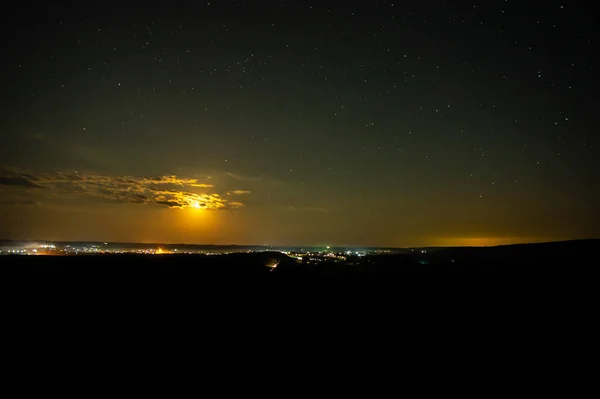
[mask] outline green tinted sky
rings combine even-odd
[[[577,4],[489,1],[460,6],[446,2],[364,2],[363,6],[334,2],[211,1],[178,6],[125,7],[115,4],[42,7],[17,11],[6,25],[12,33],[2,39],[3,64],[1,173],[0,236],[7,238],[257,244],[391,246],[477,244],[599,237],[598,139],[595,133],[597,102],[590,13]]]

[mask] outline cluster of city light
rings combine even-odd
[[[349,255],[353,255],[361,257],[366,256],[366,254],[365,252],[353,251],[355,252],[350,251],[346,251],[345,254],[351,256]]]
[[[273,251],[277,249],[272,248],[248,249],[233,251],[229,250],[225,251],[209,251],[205,249],[172,249],[159,246],[152,248],[141,248],[111,247],[106,243],[67,244],[63,245],[48,243],[23,244],[18,246],[0,248],[0,254],[11,255],[54,255],[121,254],[156,255],[167,255],[171,254],[190,255],[198,255],[215,256],[241,252],[252,253],[258,252]],[[356,256],[361,257],[366,256],[366,251],[361,251],[349,250],[342,252],[337,252],[327,245],[326,249],[320,250],[301,249],[298,251],[289,249],[277,251],[300,262],[306,261],[319,263],[329,261],[339,262],[340,261],[347,261],[349,256]],[[201,207],[201,203],[196,204]],[[270,266],[274,268],[278,265]]]
[[[177,252],[177,249],[175,249],[172,251],[159,247],[154,253],[157,255],[172,254]]]

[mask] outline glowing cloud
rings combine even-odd
[[[201,193],[192,191],[198,188],[213,188],[211,184],[199,183],[197,179],[190,179],[180,178],[174,175],[153,177],[114,176],[80,173],[64,173],[60,172],[36,174],[14,169],[0,170],[0,186],[14,190],[50,190],[53,194],[76,195],[111,200],[116,202],[167,206],[171,208],[215,209],[232,209],[242,207],[243,203],[236,201],[228,201],[216,193]],[[185,186],[191,189],[185,190]]]
[[[228,195],[244,195],[251,194],[251,191],[247,190],[234,190],[230,192],[228,192]]]

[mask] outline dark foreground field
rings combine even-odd
[[[31,273],[35,275],[49,273],[54,276],[64,273],[70,278],[114,275],[131,277],[149,275],[163,275],[187,277],[272,274],[303,274],[326,275],[365,274],[393,274],[407,272],[514,272],[518,273],[581,270],[588,269],[598,262],[600,240],[582,240],[556,243],[533,244],[479,248],[460,248],[432,249],[424,253],[416,253],[366,256],[362,258],[350,258],[347,262],[333,263],[307,264],[277,252],[243,253],[223,255],[93,255],[59,256],[0,256],[2,274],[15,273],[21,275]]]

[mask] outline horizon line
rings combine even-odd
[[[419,248],[417,249],[438,248],[487,248],[507,246],[563,243],[579,241],[589,241],[600,240],[600,238],[576,238],[576,239],[541,241],[535,241],[509,244],[487,245],[438,245],[397,247],[383,246],[362,246],[350,245],[346,246],[340,245],[278,245],[256,244],[201,244],[179,243],[164,243],[154,242],[150,243],[138,242],[110,241],[80,240],[82,241],[64,240],[32,239],[0,239],[0,242],[48,242],[71,243],[88,243],[117,244],[124,245],[129,244],[155,246],[201,246],[224,247],[251,247],[274,248],[319,248],[326,247],[329,249],[346,248],[361,249],[391,249],[398,250]]]

